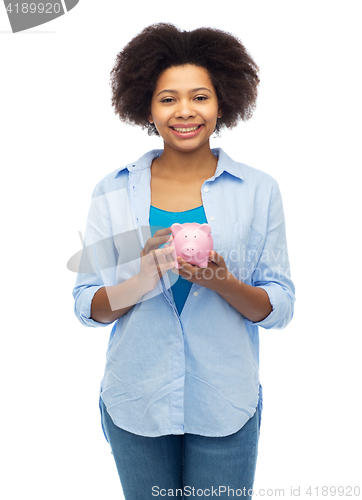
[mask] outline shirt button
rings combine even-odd
[[[197,296],[198,294],[198,292],[196,291],[192,293],[194,294],[192,295]]]
[[[210,217],[210,220],[214,221],[215,219],[215,217]]]
[[[204,189],[204,192],[208,192],[209,190],[208,186],[207,188],[206,186]]]

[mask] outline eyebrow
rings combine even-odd
[[[170,89],[166,89],[159,92],[156,97],[162,93],[173,93],[178,94],[178,91],[176,90]],[[211,90],[205,87],[200,87],[193,89],[189,91],[189,93],[198,92],[196,91],[203,90],[209,90],[207,91],[211,92]]]

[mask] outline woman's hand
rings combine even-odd
[[[178,274],[192,283],[195,283],[220,293],[222,290],[227,289],[228,281],[235,279],[233,275],[229,271],[222,256],[215,251],[211,250],[209,256],[208,268],[201,268],[195,265],[190,264],[179,256],[177,257],[177,261],[181,268],[179,269],[175,268],[171,271]]]
[[[173,268],[175,264],[172,255],[173,247],[168,245],[160,249],[159,246],[171,240],[173,235],[169,236],[172,228],[168,227],[155,232],[154,236],[148,239],[143,250],[140,252],[141,264],[139,275],[138,275],[141,285],[150,291],[155,288],[159,280],[168,270]]]

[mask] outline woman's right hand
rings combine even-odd
[[[146,289],[153,290],[156,286],[160,278],[170,269],[174,267],[175,263],[172,256],[173,247],[168,242],[172,242],[172,233],[170,237],[171,227],[168,227],[155,232],[154,236],[148,239],[143,250],[140,252],[141,264],[139,275],[140,282]],[[162,248],[158,247],[166,242],[166,245]]]

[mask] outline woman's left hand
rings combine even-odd
[[[219,292],[227,288],[227,284],[228,280],[232,280],[234,277],[229,271],[222,256],[215,251],[211,250],[209,256],[208,268],[201,268],[195,265],[190,264],[180,257],[177,257],[177,262],[181,267],[180,269],[172,268],[171,271],[181,276],[189,281],[213,290]]]

